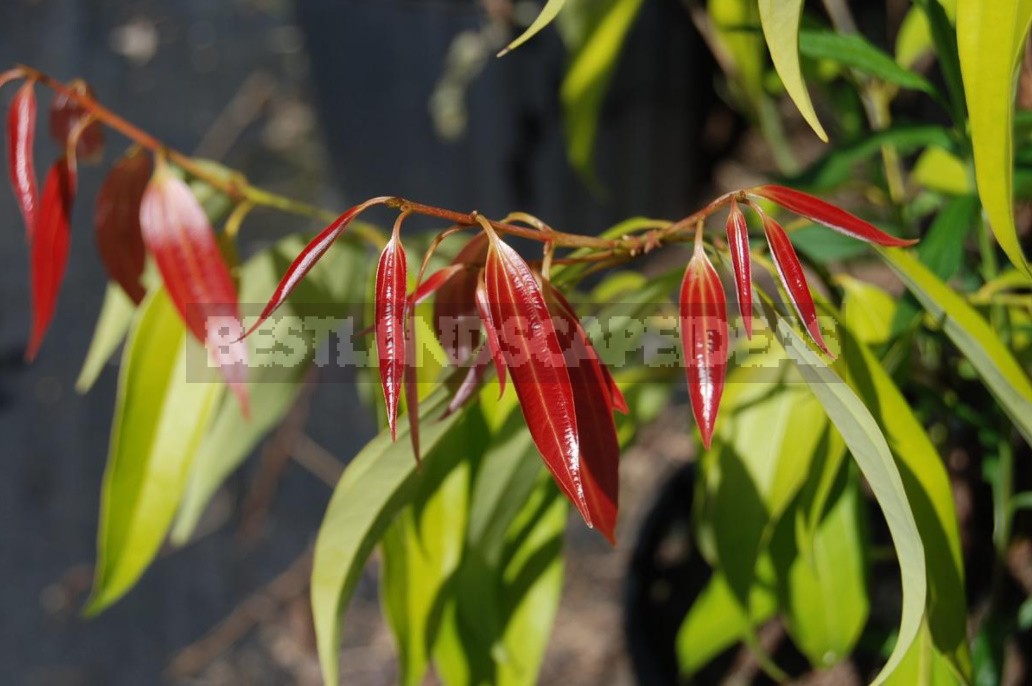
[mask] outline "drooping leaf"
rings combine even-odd
[[[162,162],[155,171],[144,193],[140,209],[140,224],[144,243],[153,257],[169,295],[194,338],[205,344],[213,363],[220,368],[223,376],[247,414],[247,396],[246,385],[248,353],[246,344],[241,340],[242,328],[236,289],[205,212],[186,184]]]
[[[187,384],[189,347],[195,343],[185,338],[183,326],[166,292],[162,288],[149,295],[139,310],[124,353],[109,455],[105,472],[98,539],[98,562],[93,591],[85,611],[90,616],[102,611],[126,593],[158,553],[174,515],[187,480],[187,473],[224,386],[210,376]]]
[[[573,393],[576,421],[581,443],[581,474],[592,522],[607,539],[614,545],[618,503],[620,446],[613,417],[613,403],[607,378],[603,371],[604,366],[598,358],[579,321],[561,294],[547,282],[543,282],[543,290],[547,304],[556,324],[556,333],[565,361]]]
[[[435,299],[433,315],[435,331],[439,340],[453,362],[457,364],[467,359],[478,344],[480,323],[474,299],[478,281],[479,267],[483,265],[487,255],[488,241],[485,233],[481,232],[470,239],[452,260],[452,265],[465,265],[469,267],[443,283]]]
[[[860,34],[847,34],[825,29],[810,29],[799,32],[799,48],[802,55],[812,59],[833,61],[884,82],[936,96],[935,88],[923,77],[901,66],[891,57],[872,44]]]
[[[539,14],[529,27],[519,36],[507,45],[498,55],[500,57],[515,49],[529,40],[554,20],[566,3],[566,0],[547,0],[545,5]]]
[[[387,419],[392,436],[396,436],[396,419],[406,361],[406,311],[407,265],[405,253],[396,231],[380,256],[376,274],[375,297],[375,315],[379,373],[386,404]]]
[[[917,637],[924,613],[928,586],[925,557],[920,534],[899,472],[880,428],[864,404],[854,393],[803,340],[785,320],[777,318],[776,332],[789,355],[838,430],[867,481],[885,516],[897,555],[901,573],[903,593],[902,611],[897,639],[889,658],[873,682],[881,685],[895,671]],[[771,311],[769,317],[776,318]]]
[[[110,282],[107,286],[101,310],[84,364],[75,385],[76,391],[84,394],[90,390],[106,364],[123,341],[130,327],[136,306],[127,296],[122,288]]]
[[[137,305],[141,302],[146,292],[140,280],[143,273],[145,261],[145,250],[140,223],[140,209],[143,195],[151,175],[151,158],[138,148],[133,148],[121,158],[111,170],[99,191],[94,219],[95,232],[98,251],[109,275]]]
[[[611,0],[583,43],[576,51],[560,87],[567,155],[572,167],[592,185],[597,185],[593,170],[594,147],[601,108],[620,52],[627,35],[642,5],[643,0]]]
[[[765,235],[781,281],[796,311],[814,342],[828,355],[832,354],[822,336],[814,302],[800,261],[787,234],[779,224],[767,215],[762,215]]]
[[[693,413],[705,447],[710,447],[725,381],[729,340],[725,294],[719,277],[705,253],[701,242],[697,239],[693,255],[686,269],[679,294],[681,340],[690,399]]]
[[[316,540],[311,583],[311,596],[318,651],[323,677],[326,683],[339,683],[338,659],[342,626],[342,614],[372,549],[397,513],[411,498],[418,481],[416,466],[408,446],[393,440],[389,431],[384,431],[371,441],[349,464],[335,490],[327,509]],[[439,390],[423,403],[420,412],[424,427],[422,442],[425,455],[423,462],[424,469],[431,469],[437,460],[447,462],[458,460],[460,450],[436,450],[447,440],[460,440],[465,421],[471,421],[469,412],[458,413],[440,421],[430,421],[446,407],[446,392]],[[399,424],[398,433],[404,437],[409,428],[405,418]]]
[[[802,75],[799,52],[799,34],[804,0],[759,0],[758,4],[762,29],[775,67],[789,95],[795,103],[803,117],[822,141],[827,142],[829,138],[820,123],[814,109]]]
[[[388,198],[378,197],[366,201],[347,210],[322,231],[299,253],[285,273],[257,320],[247,330],[245,336],[249,335],[256,329],[279,307],[336,240],[340,237],[351,222],[366,209],[377,204],[383,204]]]
[[[499,336],[499,328],[494,319],[486,284],[483,269],[478,273],[478,281],[474,295],[475,304],[484,327],[487,347],[495,366],[499,384],[499,395],[505,392],[506,368],[506,362]]]
[[[738,204],[733,198],[726,224],[726,231],[729,252],[731,257],[740,312],[747,338],[752,338],[752,278],[748,228],[745,217]]]
[[[14,97],[8,110],[7,127],[8,169],[12,185],[26,228],[26,237],[31,240],[36,224],[36,219],[39,208],[39,201],[34,160],[34,144],[36,125],[37,108],[33,82],[29,81],[21,86]]]
[[[957,7],[957,41],[968,110],[977,187],[990,227],[1000,245],[1014,266],[1032,279],[1032,271],[1019,242],[1013,211],[1013,111],[1015,71],[1032,19],[1032,3],[1027,0],[959,0]]]
[[[465,265],[457,264],[453,264],[436,271],[423,281],[417,285],[416,289],[411,293],[408,299],[410,306],[412,306],[420,304],[443,288],[454,278],[461,273],[469,270]]]
[[[30,261],[32,293],[32,331],[25,358],[30,361],[35,358],[55,311],[58,296],[67,265],[70,245],[70,218],[77,187],[77,172],[75,159],[62,156],[53,164],[46,178],[37,224],[32,236]]]
[[[99,121],[94,120],[84,126],[83,122],[90,116],[88,110],[69,95],[63,92],[56,92],[51,103],[49,118],[49,132],[53,141],[63,149],[70,140],[70,136],[77,133],[76,157],[79,161],[88,163],[97,161],[102,156],[105,136],[103,127]],[[75,79],[67,85],[69,91],[93,99],[93,91],[87,83],[80,79]]]
[[[972,365],[1026,441],[1032,446],[1032,381],[989,324],[956,292],[940,280],[910,254],[896,249],[883,249],[879,252],[933,319],[940,323],[943,330]]]
[[[586,495],[586,489],[592,487],[583,477],[581,440],[578,430],[574,396],[563,353],[537,279],[526,263],[514,250],[492,234],[485,272],[486,293],[492,321],[498,332],[499,342],[507,371],[512,380],[529,430],[542,457],[561,489],[577,508],[588,525],[594,527],[601,514],[592,509],[593,504],[604,499]]]
[[[866,242],[884,246],[909,246],[915,244],[916,240],[899,238],[885,233],[858,217],[811,195],[783,186],[769,184],[750,189],[749,192],[772,201],[788,210],[843,234]]]

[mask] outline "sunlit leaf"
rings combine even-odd
[[[878,344],[886,342],[892,333],[892,323],[897,303],[889,293],[874,285],[843,274],[835,280],[843,287],[844,293],[842,301],[842,323],[852,330],[865,344]]]
[[[500,57],[515,49],[529,40],[554,20],[566,3],[566,0],[547,0],[545,5],[539,14],[529,27],[519,36],[507,45],[499,54]]]
[[[39,204],[34,157],[34,143],[36,126],[37,108],[33,82],[29,81],[20,87],[10,105],[7,121],[7,134],[8,168],[11,182],[25,225],[27,238],[31,240],[35,228]]]
[[[732,200],[726,224],[726,231],[729,252],[731,257],[740,312],[747,338],[751,338],[752,332],[752,312],[753,306],[751,260],[749,243],[748,228],[745,217],[738,205],[737,201]]]
[[[758,4],[762,28],[775,67],[788,93],[807,122],[822,141],[827,142],[828,137],[818,119],[805,84],[800,66],[799,43],[799,34],[804,2],[800,0],[759,0]]]
[[[98,539],[98,560],[93,592],[85,613],[96,614],[120,598],[134,584],[159,551],[185,488],[189,467],[224,388],[209,372],[190,368],[189,360],[203,359],[203,355],[189,354],[193,341],[184,337],[184,327],[164,289],[150,294],[139,311],[123,357],[112,437],[104,480]],[[186,382],[188,373],[194,375],[194,382]]]
[[[1027,0],[959,0],[957,8],[957,40],[967,102],[978,190],[990,227],[1010,261],[1032,279],[1032,271],[1020,245],[1013,213],[1013,111],[1015,71],[1032,18],[1032,3]]]
[[[396,231],[381,254],[376,273],[375,296],[375,320],[379,373],[386,406],[387,420],[392,436],[396,436],[396,421],[403,376],[406,365],[406,344],[407,264],[404,250]]]

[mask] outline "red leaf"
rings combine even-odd
[[[628,414],[629,410],[626,400],[607,367],[598,356],[574,309],[562,293],[549,284],[547,289],[550,298],[555,300],[558,308],[555,314],[563,319],[567,327],[576,334],[575,343],[579,354],[593,362],[602,378],[602,386],[610,408],[624,414]]]
[[[486,266],[486,296],[508,372],[512,379],[526,423],[537,448],[560,488],[577,508],[588,525],[595,526],[585,491],[574,395],[564,357],[549,312],[534,274],[523,260],[514,250],[492,235]]]
[[[801,263],[787,234],[779,224],[767,215],[762,214],[766,238],[780,278],[795,308],[815,343],[828,355],[832,355],[821,334],[815,306]]]
[[[466,265],[458,264],[453,264],[438,270],[417,286],[413,293],[409,297],[409,301],[410,305],[417,305],[421,303],[447,284],[451,279],[461,272],[468,271]]]
[[[811,195],[787,187],[776,185],[765,185],[750,189],[749,192],[772,201],[788,210],[843,234],[863,241],[884,246],[903,247],[917,244],[917,240],[900,238],[888,234],[852,214]]]
[[[208,348],[210,356],[237,397],[246,415],[248,409],[246,386],[248,349],[239,336],[242,328],[235,285],[223,258],[210,223],[201,206],[185,182],[174,175],[164,163],[160,163],[145,190],[140,207],[140,224],[144,244],[153,256],[168,293],[191,334]]]
[[[739,307],[747,337],[751,339],[752,329],[752,288],[751,261],[747,221],[736,201],[732,198],[729,214],[726,225],[726,231],[735,279]]]
[[[330,247],[343,233],[352,220],[370,206],[383,203],[389,198],[377,197],[366,201],[347,210],[316,236],[296,257],[279,283],[269,301],[258,318],[246,332],[243,337],[248,336],[264,322],[289,296],[294,289]]]
[[[479,342],[478,310],[474,301],[479,269],[469,268],[457,274],[440,288],[434,303],[434,326],[438,339],[454,365],[468,359]],[[487,255],[488,243],[486,234],[482,232],[475,235],[459,252],[451,264],[471,267],[483,266]]]
[[[71,97],[61,92],[55,94],[51,104],[49,122],[50,137],[62,148],[69,142],[69,138],[84,119],[89,116],[89,112]],[[104,145],[104,130],[99,121],[92,121],[83,128],[79,134],[76,149],[77,159],[84,162],[97,161],[102,154]],[[77,78],[68,85],[68,89],[93,99],[93,92],[89,85]]]
[[[98,251],[109,275],[126,293],[138,305],[146,294],[140,280],[145,264],[145,250],[140,225],[140,205],[151,174],[151,157],[138,148],[133,148],[115,164],[99,191],[94,223]]]
[[[77,174],[75,160],[61,157],[54,164],[49,171],[45,181],[41,207],[31,243],[31,272],[33,321],[31,336],[25,357],[30,361],[35,358],[55,311],[57,298],[67,265],[70,243],[70,217],[77,186]]]
[[[506,370],[504,354],[500,343],[498,330],[490,304],[483,269],[478,274],[477,286],[474,294],[475,304],[480,317],[486,334],[488,348],[494,361],[499,384],[499,397],[504,393],[506,376]]]
[[[8,139],[8,164],[11,181],[26,227],[26,236],[31,241],[35,228],[39,203],[36,174],[34,162],[34,143],[36,124],[36,101],[34,93],[34,83],[30,81],[21,86],[12,101],[8,113],[7,127]]]
[[[385,400],[388,421],[393,439],[396,439],[396,418],[404,371],[406,366],[405,344],[407,269],[406,257],[396,231],[380,256],[376,273],[375,300],[376,341],[379,361],[379,373]]]
[[[686,269],[680,292],[681,339],[684,352],[689,394],[694,416],[706,448],[710,447],[725,382],[728,350],[728,329],[725,294],[719,277],[702,248],[701,242],[697,241],[694,253]]]
[[[612,412],[613,406],[603,365],[591,345],[582,326],[563,295],[545,281],[543,290],[552,315],[557,321],[556,332],[564,357],[573,393],[577,427],[580,437],[581,473],[590,521],[613,544],[618,505],[619,463],[620,449]]]

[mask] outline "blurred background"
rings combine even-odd
[[[540,8],[540,3],[493,0],[213,0],[170,3],[122,0],[8,0],[0,5],[0,68],[24,62],[65,80],[81,75],[109,107],[180,150],[219,160],[244,172],[254,184],[338,210],[371,195],[398,194],[442,206],[501,215],[519,208],[569,231],[596,232],[632,214],[674,218],[690,211],[729,168],[714,166],[735,144],[740,124],[720,102],[715,68],[682,0],[650,0],[637,18],[603,101],[591,175],[573,170],[566,156],[559,89],[569,57],[558,32],[551,28],[504,60],[493,56]],[[91,202],[103,178],[102,169],[82,169],[70,264],[53,328],[35,365],[22,362],[29,321],[27,255],[12,194],[0,191],[0,215],[7,218],[8,245],[0,254],[0,432],[4,465],[0,488],[0,670],[4,684],[318,683],[307,596],[307,551],[331,492],[311,471],[332,476],[376,431],[374,419],[361,407],[352,384],[322,383],[288,421],[293,433],[274,436],[216,498],[199,540],[184,550],[161,557],[125,599],[93,621],[77,615],[91,583],[99,498],[117,375],[110,365],[87,397],[72,388],[90,340],[106,281],[93,245]],[[621,602],[630,551],[642,514],[659,486],[692,451],[686,408],[671,409],[623,460],[621,545],[614,551],[598,536],[574,524],[568,539],[567,586],[543,674],[545,683],[630,683],[632,679],[622,636]],[[342,665],[345,684],[388,684],[394,681],[393,647],[376,603],[375,558],[349,612]],[[243,235],[251,250],[288,233],[321,228],[283,215],[254,213]],[[42,133],[37,138],[37,168],[42,171],[57,152]],[[128,144],[111,133],[105,155],[109,164]],[[41,93],[41,114],[50,101]]]

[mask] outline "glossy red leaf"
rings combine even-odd
[[[90,113],[68,94],[57,92],[54,96],[51,105],[49,119],[49,130],[51,138],[60,146],[64,147],[73,133]],[[78,135],[76,150],[77,160],[84,162],[97,161],[102,155],[104,144],[104,130],[99,121],[91,121],[82,128]],[[82,79],[76,79],[68,85],[69,90],[93,99],[93,91]]]
[[[610,408],[623,414],[628,414],[629,410],[626,400],[607,367],[598,356],[597,352],[582,325],[573,307],[561,292],[548,284],[547,291],[550,299],[555,300],[555,316],[559,317],[569,329],[575,333],[573,343],[576,347],[578,354],[591,361],[601,377],[601,388],[604,396],[607,400]]]
[[[240,335],[242,329],[236,289],[207,216],[186,183],[174,175],[164,163],[159,163],[145,190],[140,207],[140,225],[144,244],[153,257],[169,295],[191,334],[206,346],[213,363],[219,367],[224,378],[238,398],[246,415],[248,408],[246,385],[248,350]]]
[[[376,325],[376,341],[379,365],[379,373],[385,401],[388,422],[393,439],[396,439],[396,418],[406,364],[406,309],[407,261],[396,231],[380,256],[376,272],[374,317]]]
[[[826,353],[831,355],[821,333],[815,305],[799,258],[786,232],[776,221],[762,213],[765,235],[780,278],[797,312],[814,342]]]
[[[484,265],[488,249],[488,238],[482,231],[469,240],[452,261],[452,265],[464,265],[468,268],[441,286],[434,303],[434,326],[438,339],[453,364],[458,364],[467,359],[479,343],[478,311],[474,299],[477,286],[479,267]]]
[[[34,160],[34,145],[37,108],[33,82],[28,81],[19,88],[10,105],[7,122],[8,146],[8,168],[13,189],[26,226],[26,236],[30,241],[36,226],[36,219],[39,208],[39,201]]]
[[[541,456],[561,489],[577,508],[588,525],[596,526],[585,490],[586,485],[582,471],[581,449],[574,395],[562,350],[546,304],[534,273],[517,253],[495,236],[491,236],[491,245],[486,262],[485,277],[487,300],[507,369],[513,383],[528,428]]]
[[[336,240],[341,236],[349,224],[362,212],[371,206],[384,203],[388,198],[378,197],[366,201],[347,210],[317,235],[296,257],[281,280],[267,304],[258,318],[245,333],[244,337],[248,336],[263,323],[279,306],[283,304],[296,287]]]
[[[698,239],[693,255],[686,269],[680,291],[680,327],[689,394],[694,416],[706,448],[710,447],[725,382],[729,340],[725,294],[720,278],[706,255],[701,243]]]
[[[816,197],[787,187],[772,184],[753,188],[748,192],[772,201],[786,209],[848,236],[867,242],[884,246],[903,247],[917,244],[917,240],[899,238],[886,233],[858,217]]]
[[[118,284],[135,303],[140,303],[145,295],[145,290],[140,280],[145,266],[145,249],[140,224],[140,209],[143,195],[150,178],[152,166],[150,156],[138,148],[133,148],[114,165],[99,191],[94,221],[97,248],[110,278]]]
[[[557,323],[556,334],[563,351],[573,393],[577,427],[580,438],[581,474],[590,520],[611,543],[615,543],[615,528],[618,506],[619,464],[620,448],[613,416],[613,405],[603,364],[596,354],[583,328],[566,299],[548,283],[544,281],[543,288],[550,312]]]
[[[32,306],[32,331],[25,358],[31,361],[35,358],[55,311],[58,294],[66,269],[70,244],[70,218],[77,186],[77,173],[75,160],[63,156],[56,161],[49,171],[45,181],[41,205],[31,244],[30,254]]]
[[[453,264],[438,270],[429,277],[420,283],[409,297],[409,301],[410,305],[416,305],[420,304],[443,287],[454,277],[458,274],[468,270],[467,265],[457,264]]]
[[[726,226],[726,232],[734,274],[739,307],[747,337],[751,339],[752,329],[752,286],[751,263],[748,229],[745,217],[736,201],[732,200]]]
[[[499,386],[499,397],[504,393],[506,376],[506,364],[499,337],[499,333],[490,304],[483,269],[478,276],[477,286],[474,294],[475,306],[478,312],[486,334],[487,346],[495,365]]]

